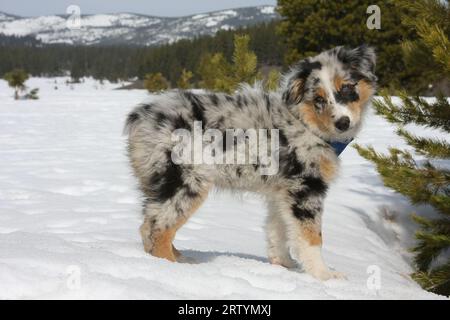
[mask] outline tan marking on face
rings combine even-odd
[[[348,106],[352,114],[355,119],[360,119],[363,108],[368,101],[374,93],[374,89],[370,84],[363,80],[360,80],[357,85],[359,93],[359,100],[348,104]]]
[[[320,87],[316,90],[316,94],[320,96],[325,99],[326,102],[327,99],[327,95],[325,89],[321,87]]]
[[[344,79],[342,77],[338,76],[337,75],[334,79],[334,84],[336,91],[340,91],[342,87],[342,86],[344,83]]]
[[[337,165],[335,162],[324,156],[321,156],[320,159],[319,163],[319,167],[320,173],[322,177],[327,183],[330,182],[336,177],[337,173]]]
[[[302,115],[303,119],[308,125],[316,128],[324,132],[332,132],[333,123],[332,122],[332,115],[330,110],[326,107],[319,115],[316,111],[314,105],[310,104],[303,104],[300,108],[300,114]]]
[[[360,101],[362,104],[366,103],[371,97],[374,93],[375,90],[374,89],[369,83],[363,80],[361,80],[358,84],[359,91]]]
[[[304,239],[308,241],[308,243],[312,246],[321,246],[322,244],[322,236],[319,225],[313,224],[308,224],[303,226],[302,227],[302,237],[304,237]]]

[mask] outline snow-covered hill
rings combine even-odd
[[[435,299],[440,297],[424,291],[408,277],[411,269],[405,258],[406,253],[401,241],[407,233],[400,214],[410,212],[411,208],[405,199],[383,186],[372,164],[359,157],[353,148],[346,149],[342,156],[343,168],[338,182],[332,186],[325,205],[324,226],[324,257],[330,266],[347,274],[349,280],[333,280],[321,282],[298,270],[288,270],[268,263],[263,228],[266,211],[262,200],[254,195],[213,194],[176,237],[175,244],[185,255],[196,258],[197,264],[175,264],[144,254],[138,230],[141,220],[141,208],[135,180],[130,173],[122,130],[125,116],[134,105],[149,97],[144,90],[111,90],[114,86],[108,83],[101,85],[91,80],[72,86],[65,85],[65,79],[32,79],[27,82],[31,87],[41,87],[40,101],[13,101],[11,89],[0,79],[0,238],[0,299],[23,298],[86,298],[219,299]],[[394,128],[370,112],[363,132],[356,142],[373,144],[378,150],[385,150],[388,144],[400,146],[403,142],[394,134]]]
[[[15,20],[20,18],[20,17],[12,15],[6,13],[0,12],[0,23],[3,22]]]
[[[58,43],[92,45],[97,44],[101,45],[114,44],[155,45],[169,43],[186,38],[190,38],[201,35],[212,35],[219,30],[236,28],[262,22],[269,21],[278,17],[273,6],[260,6],[212,12],[177,18],[159,17],[128,13],[85,15],[81,16],[81,29],[68,28],[68,16],[60,15],[45,16],[25,18],[17,17],[0,12],[0,34],[23,36],[29,35],[34,36],[45,43]]]

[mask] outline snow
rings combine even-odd
[[[62,16],[43,16],[39,17],[12,19],[14,21],[7,21],[0,22],[0,33],[3,33],[7,35],[27,35],[56,32],[63,32],[68,30],[67,25],[67,18]],[[94,15],[82,16],[81,21],[82,28],[87,29],[119,27],[135,28],[144,27],[160,23],[160,19],[151,17],[128,14],[98,14]]]
[[[226,25],[222,25],[221,28],[221,30],[233,30],[234,28],[232,26],[228,25],[224,24]]]
[[[266,6],[262,7],[260,11],[261,11],[262,14],[275,14],[275,7],[273,6]]]
[[[31,78],[27,86],[40,88],[40,101],[13,101],[11,89],[0,80],[0,234],[0,299],[82,299],[131,299],[135,298],[154,299],[200,298],[215,299],[434,299],[441,298],[423,290],[407,276],[412,270],[407,260],[402,238],[393,231],[407,233],[399,222],[385,220],[380,212],[391,209],[403,213],[411,209],[406,200],[383,186],[372,165],[358,156],[355,150],[348,148],[342,155],[343,168],[338,182],[333,185],[326,203],[324,219],[324,258],[330,266],[347,274],[348,280],[319,281],[297,270],[289,270],[267,263],[263,226],[266,209],[261,198],[251,194],[236,195],[215,192],[177,235],[175,245],[186,255],[196,260],[195,264],[175,264],[144,254],[138,231],[141,219],[140,195],[127,162],[122,126],[126,115],[133,106],[150,97],[142,90],[113,90],[117,85],[106,82],[102,85],[88,78],[83,84],[65,85],[65,78],[51,79]],[[385,150],[387,143],[401,146],[401,140],[393,134],[394,128],[371,113],[357,143],[369,143]],[[380,286],[370,286],[370,273],[374,270],[380,270]]]
[[[50,26],[52,28],[53,32],[66,29],[66,19],[58,16],[40,16],[42,17],[30,18],[16,19],[16,20],[1,22],[0,25],[0,33],[7,35],[25,36],[36,33],[36,34],[47,31]]]
[[[25,36],[30,34],[45,43],[83,44],[88,45],[106,43],[122,43],[144,45],[149,45],[171,43],[187,37],[193,38],[199,35],[212,35],[221,29],[228,29],[264,21],[269,21],[277,17],[275,12],[270,13],[270,7],[263,7],[243,8],[231,10],[226,10],[175,18],[149,16],[129,13],[81,15],[81,28],[72,30],[67,27],[67,15],[55,15],[25,18],[9,16],[0,13],[0,34]]]
[[[208,16],[207,14],[200,14],[192,16],[192,20],[197,20],[202,19]]]
[[[234,17],[238,15],[238,13],[236,11],[232,10],[224,10],[226,11],[222,11],[221,14],[230,16],[234,16]]]
[[[160,23],[160,19],[152,19],[149,17],[141,16],[130,14],[95,14],[97,15],[84,16],[82,19],[82,23],[84,27],[110,27],[117,26],[136,27],[140,27],[147,26],[153,24]]]

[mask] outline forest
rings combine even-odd
[[[401,14],[405,10],[396,5],[394,1],[380,1],[378,4],[382,13],[382,25],[380,29],[369,29],[366,24],[369,16],[366,12],[369,2],[365,1],[337,1],[324,6],[321,1],[299,0],[297,1],[279,1],[278,11],[282,19],[235,30],[220,31],[213,36],[202,36],[156,47],[114,45],[102,46],[47,45],[31,37],[19,37],[0,35],[0,76],[14,69],[23,69],[32,76],[46,76],[69,75],[75,80],[89,75],[96,79],[106,79],[114,82],[122,80],[138,79],[143,80],[146,75],[159,73],[166,79],[171,87],[176,85],[185,70],[193,73],[192,82],[198,84],[202,78],[202,65],[206,57],[220,52],[228,62],[232,56],[235,35],[245,34],[250,36],[249,49],[257,55],[259,70],[273,69],[286,70],[292,64],[302,58],[339,45],[355,46],[365,43],[374,47],[378,53],[377,72],[380,87],[393,91],[397,89],[405,89],[417,94],[435,94],[429,85],[436,82],[432,75],[417,67],[417,63],[404,60],[402,43],[417,40],[417,35],[412,28],[401,23]]]
[[[277,21],[269,23],[232,31],[220,31],[214,36],[204,36],[189,40],[184,40],[158,47],[116,46],[88,46],[56,45],[46,45],[31,37],[17,37],[0,35],[0,74],[4,74],[13,69],[20,68],[25,70],[33,76],[46,76],[71,75],[73,79],[78,79],[84,76],[91,76],[97,79],[103,79],[114,81],[136,78],[143,79],[147,73],[161,72],[171,83],[176,83],[181,74],[183,69],[197,71],[202,57],[209,52],[222,52],[228,59],[232,56],[234,35],[244,33],[251,36],[250,47],[257,55],[261,65],[271,65],[282,66],[285,50],[281,41],[281,37],[276,31]]]

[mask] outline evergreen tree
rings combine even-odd
[[[27,81],[29,77],[27,73],[22,69],[16,69],[10,72],[9,72],[4,75],[4,79],[9,83],[7,84],[15,90],[14,96],[17,101],[19,98],[19,93],[20,91],[25,89],[25,85],[26,79]]]
[[[375,110],[389,121],[400,125],[397,133],[419,154],[429,159],[423,163],[415,161],[413,153],[391,147],[389,155],[378,154],[372,147],[365,148],[356,146],[360,155],[374,162],[385,184],[409,198],[413,204],[427,204],[432,206],[440,216],[432,219],[416,214],[413,218],[421,228],[416,234],[417,244],[412,250],[415,255],[415,263],[417,271],[411,276],[426,289],[439,294],[450,295],[450,259],[448,253],[450,246],[450,170],[437,165],[433,160],[440,159],[450,160],[450,144],[442,139],[417,137],[406,130],[400,126],[411,123],[441,130],[450,134],[450,104],[448,99],[440,96],[433,103],[419,97],[411,97],[403,91],[400,96],[402,103],[397,106],[385,92],[382,99],[374,102]],[[420,15],[402,17],[404,23],[415,28],[420,38],[414,42],[409,42],[404,45],[407,60],[417,53],[421,58],[421,68],[427,67],[432,80],[442,77],[450,78],[449,26],[450,10],[448,1],[434,0],[418,0],[413,2],[401,0],[400,6],[413,12],[419,9]],[[422,52],[413,52],[418,49]],[[427,51],[429,55],[422,54]]]
[[[261,77],[257,67],[258,66],[256,54],[249,49],[250,36],[246,35],[235,35],[234,40],[234,48],[231,63],[227,61],[222,53],[209,54],[203,55],[198,72],[201,79],[199,83],[200,87],[213,90],[224,91],[230,93],[236,90],[240,83],[248,83],[252,84]]]
[[[161,72],[170,82],[175,84],[179,79],[183,69],[190,70],[198,70],[201,58],[208,52],[221,52],[227,61],[232,61],[234,34],[248,34],[251,38],[250,47],[258,56],[260,65],[272,65],[281,66],[284,54],[284,47],[280,41],[281,37],[275,31],[278,19],[271,22],[240,28],[236,30],[220,30],[213,36],[206,36],[200,35],[193,39],[185,39],[161,46],[98,45],[89,46],[61,44],[45,44],[30,36],[24,37],[7,36],[0,34],[0,75],[16,68],[27,70],[32,76],[52,76],[71,75],[74,81],[83,77],[91,76],[97,79],[107,79],[111,81],[126,80],[137,77],[143,81],[146,74]],[[199,80],[197,76],[192,82],[196,82]]]
[[[246,35],[236,35],[234,41],[233,65],[232,67],[234,84],[244,83],[248,83],[253,84],[257,79],[261,77],[258,73],[257,64],[257,57],[255,53],[249,49],[250,36]]]
[[[415,30],[418,39],[414,40],[405,41],[402,45],[405,60],[407,68],[416,72],[420,76],[410,82],[417,87],[419,92],[427,89],[440,82],[448,81],[448,74],[450,71],[450,64],[448,52],[450,49],[450,43],[448,37],[450,33],[450,16],[448,8],[448,1],[439,1],[430,0],[426,1],[417,1],[413,3],[402,1],[396,3],[400,10],[410,13],[403,16],[402,21],[405,26]],[[433,56],[433,60],[428,59]],[[439,90],[432,90],[436,92]]]
[[[230,76],[230,71],[231,67],[224,57],[222,53],[218,53],[212,54],[206,53],[202,58],[199,65],[198,72],[200,78],[199,85],[202,88],[213,90],[230,92],[232,89],[232,79]]]
[[[267,76],[266,81],[265,79],[264,85],[265,89],[269,91],[273,91],[278,90],[281,77],[281,76],[280,72],[276,69],[271,69]]]
[[[86,74],[86,72],[83,67],[83,62],[81,57],[79,55],[72,63],[70,71],[71,81],[74,83],[80,83],[80,79]]]
[[[278,11],[283,18],[279,26],[278,30],[284,37],[287,48],[286,57],[286,63],[290,65],[305,57],[317,54],[327,49],[341,45],[355,47],[365,43],[375,47],[377,51],[377,69],[381,87],[410,88],[408,80],[411,76],[418,75],[415,70],[411,70],[405,67],[402,57],[401,40],[414,35],[407,27],[401,24],[400,15],[403,10],[396,6],[396,0],[384,0],[375,2],[370,0],[336,0],[332,1],[302,0],[278,0]],[[367,12],[367,8],[375,3],[380,9],[381,29],[369,29],[366,22],[370,16]]]
[[[191,81],[193,77],[193,73],[192,72],[185,69],[183,69],[179,79],[177,83],[177,87],[180,89],[188,89],[192,88],[192,86]]]
[[[146,75],[144,81],[144,87],[150,92],[157,92],[161,91],[166,90],[169,88],[169,83],[165,77],[160,73],[152,73]]]

